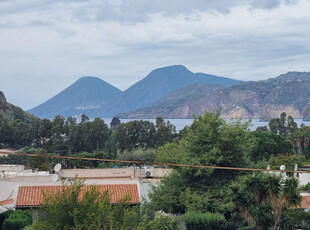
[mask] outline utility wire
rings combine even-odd
[[[0,151],[1,154],[15,155],[33,157],[57,158],[60,159],[82,160],[100,161],[109,162],[127,163],[136,164],[157,165],[173,166],[178,167],[183,167],[204,168],[212,169],[227,170],[249,171],[271,172],[281,172],[302,173],[310,173],[310,171],[304,171],[284,170],[266,169],[244,168],[234,167],[212,166],[201,165],[181,164],[168,163],[154,162],[131,161],[125,160],[108,159],[98,158],[73,157],[67,156],[50,155],[46,154],[31,154],[27,153],[9,152],[2,152]]]

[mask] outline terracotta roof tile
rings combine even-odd
[[[9,199],[9,200],[0,201],[0,205],[7,205],[13,203],[13,199]]]
[[[310,209],[310,196],[302,196],[302,199],[300,207],[301,205],[301,208],[306,208]]]
[[[17,198],[16,207],[34,207],[41,206],[43,202],[43,193],[50,193],[55,194],[61,192],[66,186],[58,185],[60,186],[23,186],[19,187],[18,195]],[[136,184],[125,184],[121,185],[93,185],[98,188],[98,190],[102,193],[106,191],[110,194],[111,203],[114,204],[119,202],[120,200],[129,195],[131,197],[130,202],[132,204],[140,204],[138,189]],[[84,185],[81,191],[82,196],[91,186],[91,185]]]

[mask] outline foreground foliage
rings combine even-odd
[[[215,229],[220,230],[225,229],[225,226],[226,220],[224,216],[220,214],[216,213],[215,214],[211,213],[190,212],[187,212],[184,216],[183,218],[185,222],[186,228],[186,229],[195,230]]]
[[[85,192],[83,198],[81,198],[82,182],[75,180],[72,186],[65,186],[62,192],[55,195],[51,195],[45,194],[45,203],[38,220],[32,225],[32,229],[44,230],[51,229],[135,229],[140,221],[136,221],[140,218],[136,208],[138,207],[131,207],[128,201],[125,197],[120,203],[113,206],[110,203],[108,192],[100,193],[96,187],[91,187],[91,189]]]
[[[248,134],[248,123],[243,123],[239,120],[228,123],[221,119],[219,111],[215,114],[207,112],[202,116],[196,117],[191,127],[182,133],[183,138],[176,143],[170,143],[158,149],[158,161],[176,163],[198,165],[228,166],[233,167],[247,167],[247,157],[251,149],[251,140]],[[189,167],[176,167],[170,175],[162,181],[160,185],[153,188],[150,197],[156,208],[168,213],[182,214],[191,211],[205,213],[209,212],[216,213],[221,213],[225,217],[227,221],[234,219],[238,222],[238,218],[233,217],[234,208],[234,204],[227,199],[228,187],[239,173],[238,171],[220,170]]]
[[[2,229],[5,230],[19,230],[24,228],[27,226],[31,225],[32,221],[32,217],[29,211],[15,210],[17,211],[13,211],[9,212],[8,218],[5,219],[2,225]]]
[[[69,185],[71,186],[64,185],[63,190],[56,195],[44,194],[45,199],[44,203],[44,207],[40,209],[40,214],[37,221],[32,224],[31,229],[38,230],[48,230],[53,229],[57,230],[66,229],[80,229],[123,230],[138,229],[142,230],[151,229],[162,229],[173,230],[179,228],[179,221],[164,215],[156,215],[154,220],[154,215],[150,215],[145,212],[141,211],[139,206],[132,206],[129,202],[129,197],[125,197],[117,204],[111,205],[108,191],[102,193],[94,186],[85,192],[83,197],[81,197],[81,192],[83,188],[83,181],[75,180]]]
[[[298,189],[298,180],[294,178],[288,178],[282,179],[281,176],[260,173],[241,178],[240,183],[234,183],[231,189],[230,197],[243,216],[253,228],[260,230],[269,229],[273,224],[273,230],[278,229],[283,210],[296,207],[300,204],[301,198]]]
[[[139,225],[137,228],[137,230],[180,230],[180,220],[179,220],[176,218],[172,218],[166,215],[161,213],[157,213],[154,219],[152,221],[148,216],[144,216],[143,220]]]

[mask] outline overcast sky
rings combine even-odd
[[[310,0],[304,0],[104,0],[0,0],[0,91],[4,92],[8,101],[27,110],[42,103],[70,85],[83,76],[96,76],[123,90],[145,77],[152,69],[175,64],[182,64],[193,72],[201,72],[243,80],[256,80],[274,77],[288,71],[310,71]]]

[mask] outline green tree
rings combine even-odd
[[[57,115],[53,120],[52,122],[51,133],[52,148],[46,150],[53,152],[58,153],[60,152],[65,153],[69,150],[67,150],[67,146],[65,142],[65,134],[66,130],[64,124],[65,126],[65,119],[63,116]]]
[[[158,161],[167,160],[171,162],[176,163],[195,165],[218,166],[243,167],[247,165],[246,157],[251,149],[248,132],[248,123],[242,123],[240,120],[236,121],[226,122],[220,118],[220,112],[214,113],[207,112],[202,116],[195,117],[193,124],[187,130],[182,139],[175,144],[169,143],[159,149]],[[227,212],[227,217],[232,208],[230,204],[225,201],[227,186],[238,174],[237,172],[202,168],[188,167],[176,167],[172,173],[162,181],[160,185],[154,188],[150,195],[150,198],[157,208],[169,213],[184,213],[188,210],[206,212]]]
[[[281,177],[273,175],[259,173],[244,177],[239,183],[235,183],[231,188],[230,197],[244,217],[253,228],[260,230],[268,229],[273,225],[274,230],[279,227],[282,211],[287,208],[294,207],[300,204],[301,198],[298,189],[298,181],[294,178],[290,178],[282,179]]]
[[[75,160],[71,160],[71,165],[76,167],[77,168],[93,168],[98,167],[98,166],[100,162],[101,161],[87,160],[73,159]],[[85,152],[77,153],[73,155],[74,157],[89,158],[99,158],[112,159],[111,154],[106,153],[98,151],[97,152],[91,153]]]
[[[81,181],[77,181],[75,180],[72,186],[65,185],[61,193],[51,195],[45,194],[44,208],[42,208],[43,213],[39,217],[37,221],[32,224],[31,229],[45,230],[56,229],[54,230],[71,229],[125,229],[136,229],[141,220],[137,207],[131,207],[126,197],[119,204],[113,205],[111,204],[108,192],[102,193],[93,186],[85,192],[81,199],[81,192],[83,189],[83,185]]]
[[[154,148],[155,144],[156,134],[155,127],[153,123],[149,121],[139,120],[135,120],[129,122],[120,124],[118,128],[115,133],[115,137],[117,141],[117,145],[119,150],[122,151],[126,150],[126,149],[130,151],[135,148],[140,148],[145,149],[150,148]]]
[[[37,169],[40,171],[49,171],[50,169],[49,163],[50,158],[32,156],[28,156],[27,159],[27,165],[33,169]],[[33,148],[26,147],[22,149],[19,151],[23,153],[38,154],[44,154],[48,153],[43,149],[41,149]]]
[[[76,153],[85,151],[86,152],[92,152],[92,144],[90,140],[91,132],[89,119],[86,115],[82,115],[81,122],[76,125],[72,124],[69,129],[69,133],[68,138],[69,138],[68,143],[68,148],[70,149],[70,153]],[[96,148],[95,146],[94,151]]]
[[[17,120],[7,121],[5,120],[1,122],[0,132],[2,141],[2,143],[6,146],[18,149],[24,146],[30,145],[32,142],[31,130],[30,125],[18,119]]]
[[[187,145],[188,143],[184,141],[181,141],[177,143],[176,142],[168,143],[163,146],[159,147],[158,150],[157,161],[159,162],[166,163],[170,163],[175,164],[180,162],[180,154],[187,150]]]
[[[183,218],[185,222],[186,228],[186,229],[197,230],[215,229],[220,230],[226,229],[226,220],[224,216],[218,213],[211,213],[191,212],[186,212]]]
[[[239,120],[234,122],[226,122],[220,118],[220,112],[214,113],[207,112],[202,116],[195,118],[191,127],[184,139],[187,144],[187,150],[185,150],[180,158],[180,163],[183,163],[199,165],[241,167],[247,166],[246,157],[250,149],[247,132],[249,123],[243,123]],[[184,177],[188,184],[197,187],[201,188],[201,184],[206,185],[212,184],[214,181],[232,179],[236,174],[236,172],[229,172],[220,170],[197,168],[185,167],[183,168],[177,168],[178,172]]]
[[[269,125],[270,131],[281,135],[283,136],[287,136],[292,133],[294,133],[297,129],[297,125],[293,118],[291,116],[285,117],[287,116],[285,112],[283,112],[282,114],[281,112],[280,118],[273,118],[269,123]]]
[[[275,157],[271,157],[268,162],[272,167],[274,169],[280,169],[278,168],[282,165],[285,165],[286,169],[290,170],[294,170],[296,164],[300,167],[307,163],[306,158],[304,155],[279,155]]]
[[[157,147],[162,146],[168,142],[172,142],[177,135],[175,126],[170,123],[170,121],[165,122],[163,118],[157,116],[155,124],[156,135],[155,139],[156,138],[155,144]]]
[[[98,118],[95,118],[90,124],[90,135],[89,140],[91,143],[91,151],[98,150],[96,151],[103,150],[105,146],[105,144],[111,134],[111,131],[102,119]]]
[[[303,154],[307,156],[305,157],[309,158],[310,155],[309,148],[310,131],[306,128],[303,125],[303,127],[290,135],[289,138],[292,143],[294,149],[296,153]]]
[[[144,219],[139,225],[137,229],[138,230],[180,230],[180,221],[176,218],[170,217],[166,215],[160,213],[156,213],[156,215],[154,219],[152,220],[147,217],[144,218]]]
[[[32,120],[31,118],[30,129],[31,140],[32,140],[31,146],[36,147],[42,147],[40,141],[39,143],[40,138],[39,135],[39,131],[40,123],[41,123],[40,119],[33,118]]]
[[[293,147],[291,143],[286,137],[270,132],[254,131],[256,132],[251,132],[251,136],[254,140],[252,149],[250,157],[251,161],[254,161],[256,164],[258,161],[262,161],[264,160],[268,161],[270,157],[272,157],[276,156],[280,154],[291,154],[293,151]]]
[[[4,220],[8,218],[10,214],[13,214],[11,213],[15,211],[14,210],[10,209],[4,212],[0,213],[0,229],[2,230],[2,225],[4,221]]]
[[[131,151],[127,151],[127,150],[120,154],[118,157],[119,160],[135,161],[148,162],[156,162],[157,153],[156,149],[145,149],[147,150],[139,149],[135,149]]]
[[[107,152],[111,153],[115,156],[114,159],[115,159],[117,155],[118,147],[116,132],[112,132],[109,136],[105,143],[105,149],[104,147],[105,152]]]
[[[5,219],[2,225],[2,229],[5,230],[18,230],[23,229],[27,226],[31,225],[32,223],[32,217],[30,213],[28,211],[16,210],[11,213],[7,219]]]
[[[167,213],[173,213],[177,214],[181,213],[185,213],[186,208],[185,199],[189,199],[187,196],[183,196],[183,192],[184,192],[186,188],[186,184],[181,176],[178,172],[174,170],[169,176],[162,180],[159,186],[153,187],[151,192],[150,192],[149,196],[153,205],[154,205],[156,209],[161,210]],[[182,200],[181,197],[186,198]]]
[[[41,147],[47,150],[51,148],[52,144],[51,137],[52,139],[52,135],[51,131],[52,127],[52,122],[48,119],[42,119],[39,125],[38,136],[38,140],[37,142],[39,143],[37,147]]]
[[[309,228],[310,224],[310,213],[305,211],[304,209],[287,209],[282,213],[282,217],[280,223],[281,228],[286,230],[305,229]]]
[[[67,139],[67,143],[68,153],[73,153],[74,151],[74,146],[73,144],[75,140],[74,140],[76,136],[77,132],[76,134],[77,127],[76,129],[77,123],[76,118],[71,116],[67,118],[64,125],[65,132]]]

